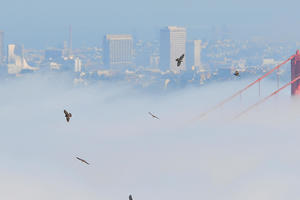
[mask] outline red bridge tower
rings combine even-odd
[[[292,60],[291,61],[291,80],[293,80],[299,76],[300,76],[300,54],[299,50],[297,50],[296,54]],[[300,80],[295,81],[297,82],[292,83],[291,88],[291,95],[300,95]]]

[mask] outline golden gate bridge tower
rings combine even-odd
[[[299,76],[300,74],[300,53],[298,49],[294,57],[291,61],[291,80],[293,80]],[[298,80],[293,83],[292,82],[291,89],[291,95],[300,95],[300,80]]]

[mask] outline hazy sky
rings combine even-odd
[[[275,37],[283,40],[292,38],[296,40],[300,29],[297,24],[299,17],[298,10],[300,2],[291,0],[281,1],[259,0],[246,1],[236,0],[188,0],[184,1],[174,0],[153,0],[149,1],[141,0],[115,0],[105,1],[91,0],[79,1],[57,0],[30,0],[26,1],[20,0],[1,1],[0,24],[0,28],[6,32],[7,43],[15,41],[24,44],[29,47],[41,47],[57,45],[67,38],[68,25],[72,23],[73,29],[74,45],[77,46],[101,43],[103,34],[108,33],[136,33],[140,38],[151,39],[157,37],[157,30],[163,26],[170,25],[179,25],[188,27],[192,36],[202,36],[203,28],[210,28],[216,26],[228,26],[233,34],[240,37],[249,37],[253,35]]]

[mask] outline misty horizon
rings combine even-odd
[[[262,1],[241,2],[232,0],[224,2],[222,1],[200,1],[190,0],[185,2],[181,1],[151,1],[151,2],[132,0],[126,2],[117,0],[103,3],[92,0],[72,4],[70,1],[44,1],[30,0],[25,2],[21,1],[5,1],[4,8],[0,14],[0,18],[5,19],[0,21],[0,29],[6,33],[6,41],[9,43],[16,43],[23,44],[29,48],[43,48],[55,45],[62,44],[68,38],[68,26],[72,24],[74,47],[88,46],[92,46],[101,44],[103,36],[108,33],[116,34],[133,34],[143,40],[151,40],[158,39],[160,28],[171,25],[187,27],[189,33],[187,38],[194,39],[211,39],[211,31],[214,27],[220,29],[227,27],[230,37],[234,39],[250,39],[253,37],[261,37],[267,40],[278,41],[299,41],[298,33],[300,30],[295,24],[297,17],[297,6],[299,3],[292,0],[282,3],[271,1]],[[289,4],[288,8],[282,7]]]

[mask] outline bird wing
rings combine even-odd
[[[70,117],[67,116],[66,119],[68,123],[70,121]]]
[[[154,118],[159,119],[159,118],[150,112],[147,112]]]
[[[182,54],[180,58],[181,61],[184,57],[184,54]]]
[[[64,114],[67,115],[68,115],[68,113],[65,109],[64,111]]]
[[[129,200],[133,200],[132,195],[129,195]]]
[[[87,160],[82,159],[81,160],[82,162],[88,165],[90,164],[86,161]]]
[[[75,157],[82,162],[87,164],[90,165],[88,162],[83,159],[82,159],[78,157]]]
[[[77,159],[81,161],[82,161],[82,159],[78,157],[75,158]]]

